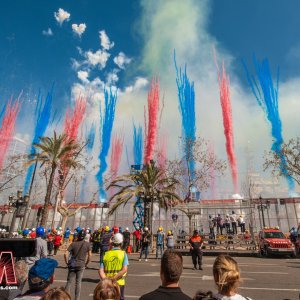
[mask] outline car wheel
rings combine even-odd
[[[265,257],[269,257],[269,252],[267,247],[264,247],[264,255]]]

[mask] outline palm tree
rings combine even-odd
[[[50,138],[50,137],[40,137],[40,143],[35,143],[34,146],[39,151],[30,159],[29,164],[31,164],[37,161],[41,162],[41,167],[45,165],[49,167],[50,171],[50,176],[47,185],[46,196],[45,194],[44,204],[41,222],[41,226],[45,226],[48,218],[49,207],[53,185],[57,169],[61,166],[72,168],[77,168],[78,162],[73,159],[73,154],[77,152],[80,147],[79,144],[72,140],[68,139],[66,135],[57,135],[54,130],[54,136]]]
[[[107,189],[116,188],[119,190],[109,198],[109,202],[116,199],[116,202],[109,211],[109,215],[113,214],[120,205],[126,205],[128,201],[134,198],[135,199],[141,198],[144,203],[144,225],[150,227],[149,212],[150,205],[153,205],[153,201],[158,201],[160,207],[166,209],[177,204],[183,200],[175,192],[175,186],[180,183],[173,177],[166,177],[165,173],[157,167],[152,160],[150,163],[146,165],[142,171],[117,177],[117,178],[110,183]]]

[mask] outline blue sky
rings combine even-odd
[[[236,151],[241,176],[245,169],[244,149],[250,143],[256,159],[255,167],[260,170],[263,151],[269,149],[271,144],[270,129],[247,84],[240,59],[245,59],[251,68],[253,52],[260,59],[269,58],[273,73],[279,65],[281,73],[280,104],[284,135],[288,138],[297,135],[298,122],[295,114],[300,108],[298,100],[300,76],[300,20],[298,14],[300,10],[300,2],[295,0],[284,3],[279,0],[226,1],[164,0],[57,1],[19,1],[1,1],[0,20],[0,89],[1,103],[5,103],[10,96],[16,96],[22,91],[23,106],[16,131],[30,140],[33,125],[28,118],[33,111],[34,101],[40,89],[45,95],[54,82],[54,105],[62,113],[71,106],[75,97],[85,93],[89,94],[87,123],[97,120],[100,103],[103,99],[103,84],[112,85],[120,90],[114,132],[125,128],[125,142],[130,150],[132,134],[131,122],[133,118],[138,123],[143,124],[143,108],[146,103],[148,84],[152,76],[157,75],[161,78],[161,89],[165,96],[165,112],[162,123],[162,130],[170,136],[168,141],[170,158],[177,152],[179,125],[178,104],[173,61],[173,49],[177,50],[177,61],[179,65],[187,64],[189,77],[195,81],[196,101],[197,133],[211,140],[215,144],[217,154],[225,158],[223,132],[218,93],[217,77],[212,54],[212,45],[216,47],[219,61],[224,60],[231,80],[232,109],[235,128]],[[56,20],[54,13],[59,14],[59,10],[69,18]]]

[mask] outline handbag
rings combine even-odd
[[[69,260],[67,266],[68,264],[68,268],[73,269],[76,267],[76,259],[82,248],[84,243],[84,240],[81,246],[75,256],[71,256]]]

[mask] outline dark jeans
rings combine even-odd
[[[130,241],[128,240],[124,240],[123,246],[123,250],[127,252],[127,249],[130,243]]]
[[[79,268],[71,269],[69,268],[68,272],[67,283],[65,287],[66,291],[70,292],[70,287],[75,277],[76,277],[75,288],[75,300],[80,300],[81,283],[83,275],[84,270],[84,266],[83,268]]]
[[[214,232],[214,227],[210,227],[209,230],[210,230],[210,234],[213,234]]]
[[[222,236],[223,232],[223,225],[217,225],[217,232],[219,235],[219,232]]]
[[[54,245],[54,255],[56,255],[58,250],[59,250],[60,245],[59,247],[59,245]]]
[[[136,250],[135,248],[136,251],[134,252],[138,253],[141,247],[141,241],[136,239],[135,242],[135,246]]]
[[[147,259],[148,255],[149,247],[148,243],[147,245],[142,245],[142,248],[140,254],[140,260],[142,258],[142,254],[145,253],[145,259]]]
[[[120,300],[124,300],[124,296],[125,286],[120,286]]]
[[[241,223],[240,225],[241,229],[241,233],[244,233],[245,231],[245,223]]]
[[[104,254],[110,249],[108,247],[104,247],[100,249],[100,263],[104,261],[103,260]]]
[[[237,234],[237,222],[233,222],[231,223],[232,225],[233,234]]]
[[[95,253],[99,253],[100,243],[101,242],[93,242],[92,252]]]
[[[164,245],[162,244],[158,244],[156,248],[156,258],[158,258],[158,255],[160,251],[160,259],[162,257],[164,249]]]
[[[227,235],[229,233],[230,229],[230,223],[226,223],[225,226]]]
[[[199,250],[192,250],[191,253],[192,257],[192,261],[195,268],[196,268],[198,262],[199,267],[203,266],[202,265],[202,252]]]

